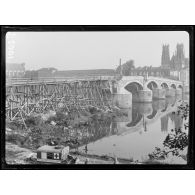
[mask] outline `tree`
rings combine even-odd
[[[126,62],[120,66],[119,64],[118,68],[117,66],[116,73],[120,74],[121,72],[121,67],[122,69],[122,75],[126,76],[130,76],[131,74],[131,73],[135,67],[134,64],[134,60],[130,60]]]
[[[176,114],[183,119],[185,119],[184,128],[180,127],[179,128],[171,129],[171,131],[166,137],[163,143],[163,148],[155,147],[155,149],[152,153],[148,155],[150,160],[154,160],[165,159],[168,155],[170,153],[174,156],[179,156],[187,159],[187,157],[184,157],[181,153],[184,149],[188,147],[188,134],[187,132],[189,128],[188,126],[189,124],[185,121],[188,119],[189,115],[189,106],[188,104],[183,102],[178,108],[177,112],[172,114]]]

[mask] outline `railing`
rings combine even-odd
[[[177,82],[181,82],[180,81],[179,79],[175,77],[170,77],[172,76],[168,77],[158,76],[147,75],[149,76],[145,75],[142,75],[144,76],[140,75],[135,76],[137,75],[131,75],[129,76],[123,76],[123,80],[128,80],[129,78],[134,79],[141,79],[145,78],[147,80],[149,78],[158,79],[162,79],[173,80]]]

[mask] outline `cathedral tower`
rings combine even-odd
[[[184,49],[184,45],[182,44],[177,44],[176,48],[176,52],[175,56],[176,54],[177,64],[177,69],[179,69],[183,68],[183,67],[185,63],[185,58]]]
[[[170,66],[170,60],[169,49],[169,45],[163,45],[162,48],[161,65],[162,67],[167,68]]]

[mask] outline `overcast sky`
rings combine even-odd
[[[161,62],[162,44],[170,44],[170,53],[171,57],[175,49],[177,43],[183,43],[185,48],[185,54],[187,58],[189,54],[189,37],[187,32],[181,31],[165,31],[153,32],[148,32],[21,32],[7,33],[6,40],[6,61],[9,62],[20,63],[24,62],[26,69],[37,69],[45,67],[54,67],[60,70],[91,69],[115,69],[119,63],[119,59],[121,58],[123,63],[128,60],[133,59],[136,67],[139,66],[160,66]]]

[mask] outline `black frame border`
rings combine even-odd
[[[1,169],[7,170],[8,169],[17,169],[44,170],[94,170],[190,170],[195,169],[194,162],[194,102],[191,97],[194,97],[194,26],[190,25],[186,26],[187,25],[64,25],[66,26],[50,25],[8,25],[6,26],[1,26],[1,76],[0,80],[1,94],[1,128],[0,137],[1,143],[0,148],[1,158]],[[5,39],[7,31],[15,31],[48,32],[67,31],[71,32],[75,31],[79,32],[86,31],[186,31],[189,35],[190,47],[190,109],[189,126],[190,124],[189,133],[189,141],[187,165],[164,165],[160,164],[126,165],[121,164],[117,165],[95,165],[91,164],[85,165],[64,165],[60,164],[58,165],[54,164],[48,165],[37,164],[37,165],[32,164],[28,165],[14,165],[6,164],[5,157]]]

